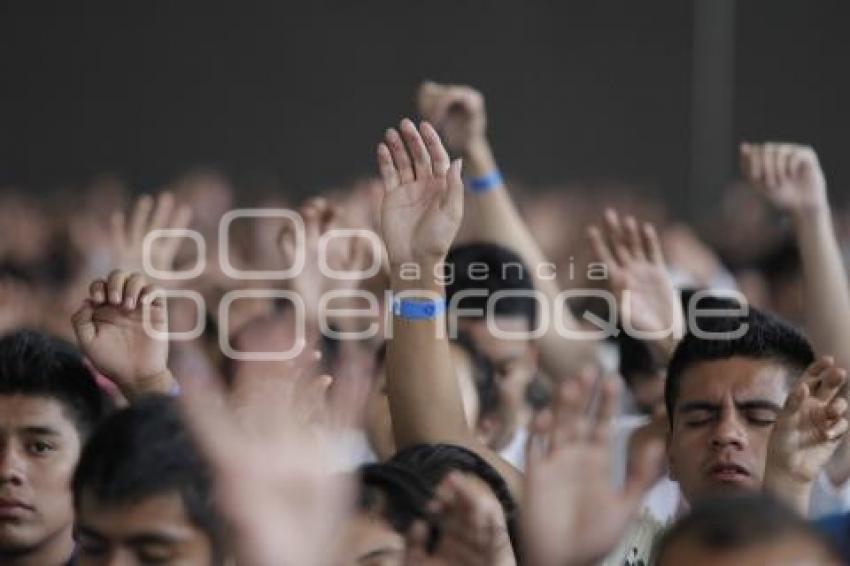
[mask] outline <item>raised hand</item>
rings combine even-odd
[[[591,411],[592,381],[587,374],[577,379],[562,383],[551,408],[540,414],[534,423],[533,434],[529,441],[525,494],[521,518],[527,563],[536,566],[557,566],[594,563],[612,551],[620,541],[638,510],[644,493],[657,478],[663,456],[663,442],[647,445],[642,455],[632,460],[624,488],[616,488],[611,483],[611,469],[614,451],[611,428],[619,397],[616,382],[606,380],[601,387],[601,396]]]
[[[187,381],[181,400],[190,427],[211,465],[215,478],[217,503],[231,526],[238,563],[250,566],[276,566],[282,564],[328,564],[333,545],[329,543],[339,522],[344,520],[351,509],[353,491],[350,477],[330,472],[329,467],[334,461],[329,432],[310,408],[327,388],[327,376],[315,377],[310,370],[314,363],[309,352],[289,365],[290,371],[276,379],[260,378],[243,382],[238,400],[229,397],[218,383]]]
[[[149,195],[144,195],[137,200],[130,214],[129,225],[123,212],[115,212],[112,218],[111,233],[113,252],[113,264],[124,270],[143,272],[143,243],[146,235],[156,229],[184,229],[188,227],[192,217],[192,210],[187,206],[177,206],[173,194],[164,191],[155,199]],[[150,250],[151,266],[160,271],[169,271],[174,269],[174,261],[182,239],[172,237],[165,237],[154,240]]]
[[[408,566],[516,566],[516,561],[509,536],[502,506],[482,480],[453,471],[439,485],[430,509],[435,515],[440,528],[440,539],[434,552],[429,556],[425,550],[427,533],[422,524],[414,525],[408,537]]]
[[[777,419],[770,437],[765,474],[765,486],[788,499],[804,514],[807,509],[810,489],[817,475],[826,466],[848,429],[847,409],[848,402],[840,393],[847,380],[846,370],[835,367],[832,357],[822,357],[807,368],[794,387]]]
[[[740,147],[741,168],[743,176],[761,192],[777,207],[784,211],[794,214],[823,210],[828,206],[825,180],[816,154],[811,147],[784,143],[770,143],[758,144],[742,143]]]
[[[443,85],[428,81],[421,84],[417,94],[417,103],[419,114],[434,125],[443,137],[448,148],[453,152],[464,155],[472,153],[476,145],[485,143],[486,127],[486,116],[483,96],[480,92],[470,87],[461,85]]]
[[[628,216],[622,222],[615,210],[607,209],[605,215],[605,234],[597,226],[590,226],[588,230],[593,251],[597,258],[607,266],[609,287],[616,297],[621,316],[628,321],[631,328],[659,337],[648,339],[650,343],[663,346],[664,357],[669,356],[684,332],[685,322],[680,298],[667,271],[656,231],[649,222],[640,227],[634,217]]]
[[[463,188],[460,159],[451,163],[435,129],[424,121],[418,130],[410,120],[404,119],[400,125],[401,135],[393,128],[387,129],[385,141],[379,144],[377,155],[379,169],[385,185],[385,191],[382,207],[382,230],[390,264],[395,268],[406,263],[416,263],[424,267],[441,262],[450,248],[461,222],[463,207]]]
[[[73,327],[80,347],[83,353],[99,371],[114,382],[128,399],[152,392],[169,393],[175,385],[167,366],[168,342],[164,335],[168,330],[166,303],[164,297],[154,295],[155,288],[139,273],[113,270],[106,280],[99,279],[90,284],[90,295],[72,318]],[[150,327],[155,333],[149,333],[145,328],[142,315],[145,308],[149,310]]]

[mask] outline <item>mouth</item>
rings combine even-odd
[[[708,470],[708,475],[713,481],[721,483],[743,483],[749,481],[751,476],[748,470],[744,467],[734,463],[719,463],[711,466]]]
[[[5,519],[11,519],[18,518],[32,511],[32,507],[16,499],[0,498],[0,520]]]

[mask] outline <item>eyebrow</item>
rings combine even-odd
[[[177,538],[167,535],[156,533],[142,533],[128,538],[126,542],[132,545],[171,545],[180,541]],[[108,538],[89,527],[81,525],[77,529],[79,535],[101,540],[105,540]]]
[[[61,434],[58,430],[48,426],[39,426],[25,426],[20,429],[23,433],[45,436],[61,436]]]
[[[772,401],[761,399],[746,401],[734,403],[738,409],[747,410],[760,409],[769,410],[777,413],[781,411],[782,406]],[[720,410],[720,405],[716,403],[701,401],[683,402],[679,408],[679,412],[690,412],[701,411],[716,412]]]

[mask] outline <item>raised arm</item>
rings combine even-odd
[[[802,260],[806,314],[806,328],[818,355],[833,356],[838,367],[850,369],[850,288],[833,226],[824,176],[816,154],[811,147],[777,143],[755,144],[743,143],[741,147],[741,166],[743,175],[778,208],[790,216]],[[846,439],[827,469],[834,484],[841,485],[850,479],[850,444]]]
[[[392,128],[387,131],[385,141],[378,145],[378,164],[385,186],[382,208],[382,234],[391,267],[391,287],[400,309],[393,318],[392,338],[388,342],[386,366],[388,396],[395,440],[398,448],[421,443],[452,443],[475,451],[500,471],[516,495],[519,485],[519,472],[477,440],[466,423],[458,384],[452,364],[443,315],[444,291],[434,269],[442,264],[460,225],[463,206],[463,189],[460,160],[451,162],[435,130],[425,122],[419,129],[408,119],[400,125],[401,134]],[[429,306],[435,307],[431,316],[425,312]]]
[[[547,261],[515,206],[510,194],[501,177],[486,134],[486,116],[483,96],[477,91],[467,86],[441,85],[428,82],[421,86],[418,98],[420,113],[440,130],[450,150],[462,155],[467,173],[480,187],[469,192],[477,213],[471,227],[471,235],[478,240],[498,244],[517,253],[529,269],[535,288],[545,295],[551,308],[560,290],[555,280],[539,277],[538,267]],[[573,373],[593,357],[596,345],[591,342],[567,340],[558,334],[556,325],[552,324],[539,341],[542,370],[553,379]],[[564,327],[578,330],[578,323],[568,310],[563,313]]]

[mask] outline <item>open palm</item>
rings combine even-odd
[[[666,268],[657,235],[653,226],[647,223],[640,229],[634,217],[627,217],[623,223],[615,211],[607,210],[605,218],[605,234],[593,225],[588,232],[596,257],[607,266],[611,291],[615,294],[621,314],[629,323],[632,329],[647,332],[672,332],[675,336],[683,332],[684,320],[680,299]]]
[[[155,335],[167,332],[167,315],[164,297],[157,297],[150,300],[153,289],[139,273],[131,274],[117,270],[112,272],[107,280],[97,280],[91,286],[89,298],[74,316],[73,321],[80,348],[98,370],[111,379],[123,390],[131,388],[139,382],[160,375],[167,370],[168,340]],[[149,311],[149,331],[145,328],[143,311],[146,307]]]
[[[848,427],[846,415],[847,401],[839,394],[846,381],[845,371],[835,367],[832,359],[827,357],[814,362],[805,372],[789,396],[772,432],[768,452],[768,466],[773,468],[772,473],[779,472],[798,481],[811,482],[831,458]]]
[[[408,119],[401,123],[402,138],[396,130],[389,129],[384,143],[378,145],[378,164],[385,186],[381,215],[383,236],[390,263],[395,266],[410,262],[421,264],[440,262],[448,251],[460,225],[463,205],[463,187],[460,175],[460,162],[450,163],[449,158],[435,130],[428,123],[423,123],[419,131]]]
[[[826,183],[817,156],[811,147],[789,144],[776,143],[754,144],[743,143],[740,148],[741,166],[743,176],[768,198],[774,206],[787,212],[798,212],[826,207]]]

